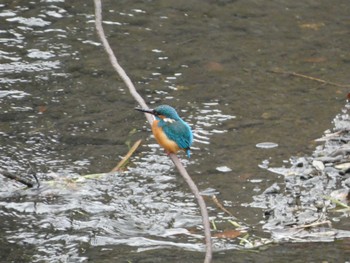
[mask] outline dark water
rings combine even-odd
[[[112,68],[95,34],[93,1],[9,1],[0,4],[0,110],[1,170],[26,175],[29,168],[35,169],[43,185],[38,189],[27,190],[17,183],[0,177],[0,231],[1,235],[0,262],[200,262],[204,255],[199,210],[186,185],[153,139],[143,116],[133,110],[136,104]],[[348,48],[350,4],[346,1],[286,1],[103,1],[105,31],[119,60],[149,105],[168,104],[175,106],[196,132],[193,156],[189,161],[181,157],[200,189],[216,193],[218,198],[246,229],[250,235],[245,243],[238,239],[215,239],[215,262],[272,262],[321,262],[344,262],[349,259],[348,236],[336,242],[312,243],[274,243],[268,230],[264,229],[263,209],[251,205],[254,197],[276,182],[283,187],[284,178],[259,167],[265,166],[276,167],[289,166],[289,157],[310,155],[317,145],[312,141],[321,136],[325,130],[332,128],[332,120],[343,108],[348,89],[307,79],[270,72],[275,69],[296,72],[341,84],[347,84],[350,58]],[[128,171],[112,175],[100,176],[94,179],[83,179],[80,175],[108,172],[115,166],[133,142],[141,138],[145,141],[132,158]],[[208,198],[209,211],[219,230],[232,229],[227,216]],[[348,230],[349,226],[345,216],[335,219],[339,229]],[[255,146],[265,142],[274,142],[278,147],[267,149]]]

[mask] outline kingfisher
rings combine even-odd
[[[190,157],[190,148],[193,142],[193,134],[189,125],[185,121],[181,119],[176,110],[172,107],[168,105],[160,105],[153,109],[149,109],[135,108],[136,110],[154,115],[155,119],[152,124],[152,131],[158,144],[162,146],[168,154],[171,153],[177,153],[180,149],[185,150],[186,153],[189,159]]]

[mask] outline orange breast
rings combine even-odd
[[[180,150],[179,146],[173,141],[168,138],[165,133],[164,133],[162,128],[158,126],[158,120],[154,120],[152,124],[152,131],[159,145],[161,145],[167,152],[171,153],[175,153]]]

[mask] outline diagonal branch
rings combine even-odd
[[[95,8],[95,23],[97,32],[100,39],[112,65],[115,70],[125,83],[134,99],[138,102],[140,106],[144,108],[148,108],[146,103],[136,90],[132,82],[125,72],[123,68],[119,64],[116,57],[107,40],[103,29],[102,22],[102,15],[101,0],[94,0]],[[175,154],[169,154],[170,157],[174,164],[177,168],[179,172],[187,183],[198,202],[201,211],[204,230],[206,245],[206,253],[204,262],[207,263],[211,262],[212,256],[212,247],[209,218],[207,210],[206,205],[202,196],[201,196],[197,187],[178,158]],[[152,116],[146,114],[146,117],[149,123],[152,124],[153,120]]]
[[[35,184],[30,180],[22,176],[11,173],[10,172],[2,171],[1,174],[2,175],[7,178],[14,180],[23,184],[27,186],[28,187],[32,188]],[[35,174],[33,174],[33,178],[34,177],[36,181],[38,186],[39,186],[39,182]]]
[[[290,75],[291,76],[298,77],[314,81],[324,84],[326,84],[343,88],[349,88],[349,85],[340,84],[335,82],[328,81],[318,78],[295,72],[290,71],[286,71],[276,68],[278,69],[274,69],[268,70],[268,71],[273,73]]]
[[[112,50],[106,37],[104,31],[102,24],[102,16],[101,1],[99,0],[94,0],[95,6],[95,24],[98,35],[113,67],[116,71],[117,73],[122,79],[128,88],[131,94],[134,98],[139,104],[142,108],[148,108],[147,105],[144,100],[139,94],[136,90],[136,89],[131,80],[123,69],[118,62],[116,57],[114,54],[113,50]],[[152,116],[145,114],[147,119],[150,124],[153,120]]]

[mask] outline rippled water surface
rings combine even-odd
[[[105,31],[119,60],[149,105],[169,104],[176,107],[179,113],[193,128],[195,141],[190,161],[181,152],[180,157],[200,189],[205,195],[215,233],[235,229],[233,223],[239,223],[246,232],[239,238],[214,238],[214,262],[263,262],[308,261],[346,262],[349,252],[346,216],[327,216],[342,231],[337,244],[331,239],[309,240],[326,242],[319,244],[303,241],[302,245],[284,242],[283,233],[270,230],[263,199],[265,191],[275,185],[284,191],[281,200],[288,200],[285,178],[275,172],[290,166],[295,158],[311,155],[316,148],[314,140],[333,127],[332,120],[343,109],[348,89],[342,86],[349,82],[348,19],[350,8],[346,0],[298,2],[286,0],[282,1],[117,1],[103,1]],[[29,177],[34,170],[41,183],[40,188],[26,189],[18,183],[0,176],[0,262],[202,262],[204,248],[200,214],[194,198],[168,158],[154,141],[143,116],[132,109],[137,106],[112,68],[95,34],[93,1],[67,1],[61,0],[27,1],[18,0],[0,2],[0,154],[1,171]],[[123,172],[102,174],[111,170],[134,142],[141,138],[143,142]],[[222,210],[211,197],[213,193],[232,216]],[[297,72],[314,78],[294,76],[285,72]],[[340,85],[326,84],[316,78]],[[265,249],[255,254],[261,246]]]

